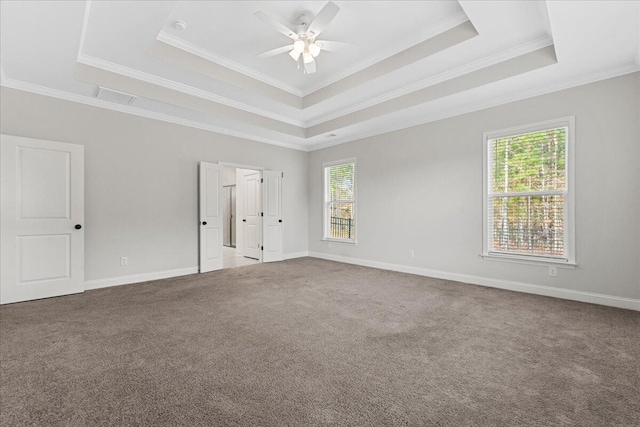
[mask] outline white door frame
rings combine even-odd
[[[224,167],[229,167],[238,169],[242,169],[253,170],[261,173],[261,178],[264,178],[264,174],[263,172],[267,170],[264,166],[258,166],[242,164],[230,162],[218,161],[218,164]],[[259,228],[260,242],[264,242],[264,229],[262,221]],[[264,193],[262,190],[260,198],[262,203],[264,203]],[[281,243],[283,243],[283,239],[282,226],[280,232]],[[263,254],[261,252],[259,261],[264,262],[263,258]],[[284,209],[284,204],[281,198],[281,209]],[[281,188],[282,190],[285,184],[281,181]],[[283,197],[283,191],[281,191],[281,197]],[[238,184],[236,181],[236,188],[238,188]],[[236,247],[238,246],[238,242],[236,242]],[[264,206],[262,208],[264,211]]]

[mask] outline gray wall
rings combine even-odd
[[[313,152],[309,155],[309,251],[474,276],[542,285],[630,298],[640,298],[640,73],[633,74],[390,133]],[[574,270],[559,268],[557,277],[550,277],[546,267],[483,260],[479,255],[482,248],[482,132],[568,116],[576,116],[576,247],[578,267]],[[357,157],[357,245],[322,242],[321,163],[349,157]],[[415,250],[415,259],[407,256],[410,249]]]
[[[307,169],[307,153],[149,119],[19,91],[2,87],[0,133],[85,145],[85,278],[91,280],[193,267],[198,265],[197,165],[199,161],[222,162],[254,165],[285,172],[284,201],[284,255],[307,251]],[[129,256],[129,266],[119,266],[120,256]]]

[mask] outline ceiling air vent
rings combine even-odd
[[[136,100],[137,96],[130,94],[106,88],[102,87],[98,87],[98,90],[96,94],[96,98],[115,103],[125,105],[130,105]]]

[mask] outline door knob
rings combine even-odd
[[[78,230],[82,228],[83,227],[79,224],[76,224],[74,228]]]
[[[246,219],[243,219],[243,222],[246,222]]]
[[[204,221],[203,220],[202,225],[207,225],[207,223],[208,222]]]

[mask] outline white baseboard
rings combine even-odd
[[[102,279],[85,281],[85,290],[89,290],[122,285],[169,278],[199,273],[199,267],[193,267],[156,272],[139,274]],[[309,256],[307,252],[298,252],[296,253],[284,254],[283,259],[285,260]]]
[[[187,275],[194,274],[199,272],[199,267],[190,267],[186,268],[148,273],[139,274],[102,279],[85,281],[85,290],[89,290],[128,284],[150,281]]]
[[[442,271],[389,263],[340,256],[315,252],[309,252],[307,256],[363,266],[395,271],[429,277],[509,290],[564,299],[603,305],[633,310],[640,311],[640,299],[636,299],[579,291],[520,282],[509,281]]]
[[[305,251],[306,252],[301,252],[286,254],[283,255],[283,259],[286,260],[297,258],[305,257],[309,256],[309,253]]]

